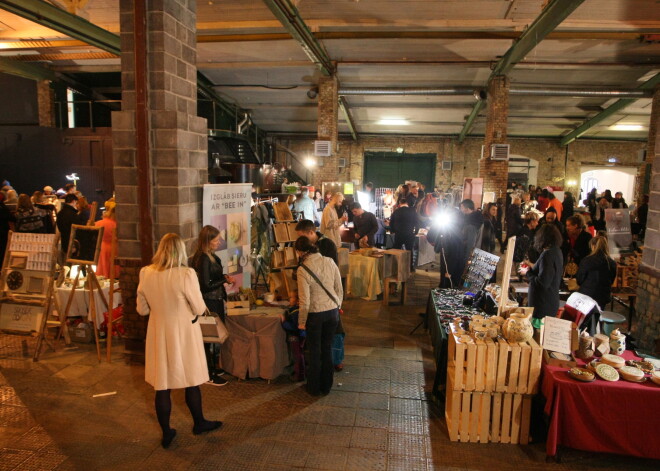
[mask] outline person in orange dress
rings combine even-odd
[[[110,278],[111,257],[112,253],[113,234],[116,230],[117,224],[115,217],[115,203],[114,198],[105,202],[105,209],[102,220],[96,222],[95,226],[100,227],[104,227],[102,242],[99,259],[96,271],[97,275]],[[116,279],[119,274],[119,267],[115,265],[114,276]]]

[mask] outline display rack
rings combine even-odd
[[[65,318],[60,315],[57,321],[48,322],[48,316],[53,306],[55,269],[58,252],[59,235],[53,234],[17,233],[9,231],[7,246],[2,266],[0,305],[0,329],[18,332],[37,332],[37,343],[33,360],[38,361],[47,326],[60,327],[60,332],[64,331]],[[68,341],[68,332],[64,333]]]
[[[466,266],[462,279],[462,288],[470,292],[475,293],[482,290],[492,277],[495,274],[500,257],[475,247],[470,257]]]

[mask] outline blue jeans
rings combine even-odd
[[[321,393],[326,394],[330,391],[333,383],[334,366],[332,359],[332,347],[333,339],[338,323],[338,309],[334,309],[321,312],[309,313],[306,324],[307,335],[306,342],[309,353],[309,360],[306,366],[307,388],[310,394],[317,395]]]

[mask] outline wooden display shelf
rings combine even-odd
[[[293,216],[287,202],[278,202],[273,204],[273,208],[275,216],[276,221],[280,222],[289,221],[293,221]]]
[[[448,386],[446,394],[446,402],[445,415],[450,441],[456,441],[478,443],[498,443],[527,444],[529,440],[529,432],[531,413],[531,395],[522,394],[462,391],[454,389],[453,378],[448,376]]]
[[[448,346],[448,368],[447,372],[449,389],[449,378],[451,378],[452,389],[463,391],[501,392],[523,394],[534,394],[538,391],[541,368],[542,349],[532,338],[527,342],[510,342],[502,338],[480,340],[474,339],[474,343],[462,343],[457,341],[459,336],[454,325],[452,323]]]

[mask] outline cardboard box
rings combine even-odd
[[[72,326],[68,326],[68,328],[71,340],[78,343],[94,343],[94,332],[91,323],[82,322]]]
[[[543,352],[543,359],[545,363],[552,366],[556,366],[565,368],[569,368],[576,367],[577,363],[574,356],[571,354],[572,360],[563,360],[551,357],[549,353],[554,353],[544,349]]]
[[[9,303],[0,303],[0,329],[24,332],[39,331],[41,326],[44,312],[44,307]]]

